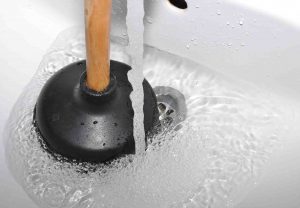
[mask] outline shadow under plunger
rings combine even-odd
[[[49,79],[43,88],[37,101],[34,114],[34,122],[37,130],[46,144],[50,151],[60,154],[70,159],[76,159],[81,161],[94,162],[104,162],[118,157],[125,154],[135,154],[135,143],[133,135],[133,121],[134,113],[130,98],[130,94],[133,90],[128,78],[127,74],[131,67],[123,63],[115,61],[109,61],[111,0],[102,1],[94,0],[85,0],[86,47],[87,55],[87,60],[78,62],[67,66],[60,70]],[[144,93],[144,126],[146,134],[158,123],[158,113],[156,97],[150,85],[145,79],[143,83]]]

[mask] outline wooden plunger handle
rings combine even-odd
[[[110,30],[111,12],[112,0],[85,0],[85,23],[86,43],[87,65],[87,86],[88,88],[98,92],[104,91],[108,87],[110,80]]]

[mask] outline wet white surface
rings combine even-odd
[[[166,12],[160,7],[153,13],[153,24],[148,26],[148,35],[146,40],[149,43],[204,63],[212,68],[217,69],[226,74],[232,74],[283,94],[289,99],[293,100],[291,105],[297,105],[299,101],[300,80],[299,67],[300,36],[299,29],[260,13],[253,12],[244,7],[234,6],[221,1],[221,5],[215,2],[209,3],[205,0],[194,13],[187,13],[180,17],[170,12]],[[48,47],[59,32],[81,21],[81,17],[79,13],[80,3],[70,0],[60,1],[56,0],[50,1],[33,0],[21,1],[12,0],[8,3],[0,2],[7,7],[0,12],[1,33],[0,44],[0,60],[2,64],[0,90],[0,127],[2,127],[14,102],[37,68]],[[300,173],[299,156],[299,135],[296,131],[291,132],[292,136],[271,160],[266,169],[265,176],[255,190],[250,193],[238,207],[252,208],[259,207],[297,207],[300,203],[299,177]],[[24,193],[11,178],[4,164],[3,153],[3,148],[1,144],[1,187],[0,191],[1,199],[1,207],[35,207]],[[204,19],[198,24],[203,26],[191,33],[198,36],[198,45],[187,50],[186,45],[186,35],[191,27],[187,22],[192,21]],[[241,13],[244,19],[243,30],[237,30]],[[227,29],[227,21],[236,25],[231,30]],[[173,44],[175,41],[182,44],[181,48]],[[157,21],[154,17],[163,17],[163,21]],[[221,7],[221,15],[214,16]],[[184,25],[180,32],[177,25]],[[244,42],[245,46],[235,50]],[[16,13],[11,13],[13,9],[18,9]],[[174,26],[168,22],[177,22]],[[8,87],[12,82],[15,87]],[[202,34],[200,29],[207,31]],[[197,1],[191,1],[195,6]],[[170,30],[166,30],[167,24]]]

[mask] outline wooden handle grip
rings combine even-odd
[[[87,84],[88,88],[98,92],[104,91],[108,87],[110,80],[110,32],[111,12],[112,0],[85,0],[85,23],[86,43],[87,65]]]

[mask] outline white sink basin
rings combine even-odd
[[[300,62],[298,61],[300,52],[300,23],[292,19],[279,20],[282,14],[269,12],[268,5],[262,4],[258,12],[250,5],[243,5],[237,0],[233,3],[228,1],[190,0],[188,4],[188,9],[183,11],[175,8],[166,1],[146,1],[145,36],[145,43],[160,49],[192,60],[224,74],[250,82],[281,97],[289,104],[294,113],[295,124],[300,121]],[[6,9],[1,9],[0,14],[1,33],[0,44],[0,59],[2,64],[0,88],[0,128],[2,129],[12,107],[17,98],[36,70],[48,48],[60,32],[70,27],[83,23],[82,1],[68,0],[10,0],[5,3]],[[235,207],[244,208],[266,208],[299,207],[300,201],[300,138],[300,133],[296,126],[291,127],[290,133],[282,142],[282,147],[273,153],[263,172],[263,176],[255,188]],[[35,207],[34,203],[29,199],[21,188],[13,180],[5,164],[3,142],[1,142],[0,179],[1,183],[0,196],[0,207]],[[120,0],[114,0],[114,12],[112,34],[119,35],[126,31],[124,3]]]

